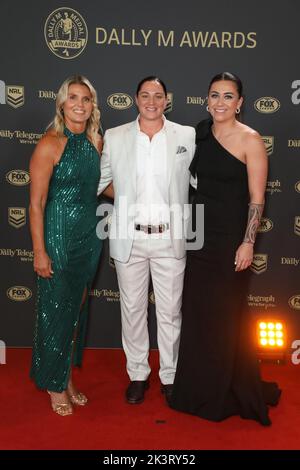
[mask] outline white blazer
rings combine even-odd
[[[129,209],[135,205],[137,196],[136,187],[136,148],[137,126],[135,121],[107,130],[104,136],[104,145],[101,160],[101,176],[98,191],[99,195],[113,181],[115,198],[114,203],[114,209],[111,221],[110,232],[110,256],[121,262],[127,262],[130,256],[135,230],[134,223],[135,213]],[[189,167],[195,151],[195,132],[194,128],[177,124],[167,120],[165,124],[167,144],[167,168],[169,187],[169,201],[170,207],[176,206],[182,215],[178,223],[178,217],[174,217],[173,210],[170,214],[170,234],[175,257],[179,259],[185,256],[185,241],[184,237],[186,220],[189,214],[184,214],[184,204],[188,204],[188,199],[190,176]],[[181,231],[182,237],[177,236]]]

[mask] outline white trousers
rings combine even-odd
[[[127,361],[127,370],[130,380],[146,380],[151,371],[148,360],[149,353],[148,310],[148,300],[149,278],[151,273],[156,305],[157,331],[157,338],[160,360],[159,376],[162,384],[173,384],[177,363],[181,322],[181,310],[182,294],[186,257],[179,259],[174,258],[173,250],[169,239],[158,239],[151,235],[144,236],[141,234],[134,240],[130,258],[127,263],[115,262],[120,292],[122,328],[122,342]]]

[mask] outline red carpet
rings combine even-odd
[[[159,381],[157,376],[158,362],[157,351],[152,351],[151,356],[152,373],[151,384],[144,403],[140,405],[128,405],[124,399],[124,392],[128,382],[123,352],[119,350],[85,350],[84,367],[74,373],[76,384],[88,395],[90,402],[86,407],[76,408],[73,416],[59,417],[51,411],[48,394],[38,391],[28,377],[31,355],[31,349],[9,349],[7,353],[7,365],[0,365],[1,384],[0,397],[0,449],[9,449],[174,449],[300,449],[300,366],[268,364],[262,364],[262,374],[264,379],[278,382],[283,391],[280,404],[269,412],[274,425],[266,428],[253,421],[242,420],[238,417],[232,417],[221,423],[214,423],[173,411],[166,406],[159,389]]]

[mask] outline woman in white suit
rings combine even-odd
[[[126,401],[131,404],[141,403],[144,399],[144,394],[149,385],[150,366],[148,362],[149,348],[149,338],[147,322],[148,290],[150,272],[151,273],[156,303],[156,312],[158,329],[157,336],[160,359],[160,369],[161,391],[167,395],[171,393],[176,368],[181,320],[181,304],[183,280],[186,258],[184,234],[184,205],[188,203],[188,195],[190,175],[189,168],[194,152],[195,132],[193,128],[168,121],[163,115],[167,102],[167,92],[165,84],[158,77],[150,76],[142,80],[137,87],[136,99],[139,115],[135,121],[106,131],[101,162],[101,178],[99,189],[99,194],[113,181],[115,197],[114,210],[110,232],[110,255],[114,259],[119,283],[122,321],[122,341],[127,360],[127,371],[131,382],[126,391]]]

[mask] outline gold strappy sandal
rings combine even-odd
[[[61,416],[65,416],[73,414],[73,409],[71,403],[54,403],[51,398],[51,405],[54,412]],[[50,396],[51,397],[51,392],[47,390],[47,391]]]
[[[88,403],[88,399],[83,393],[79,392],[78,393],[78,394],[73,395],[69,395],[69,396],[71,403],[72,403],[79,406],[84,406]]]

